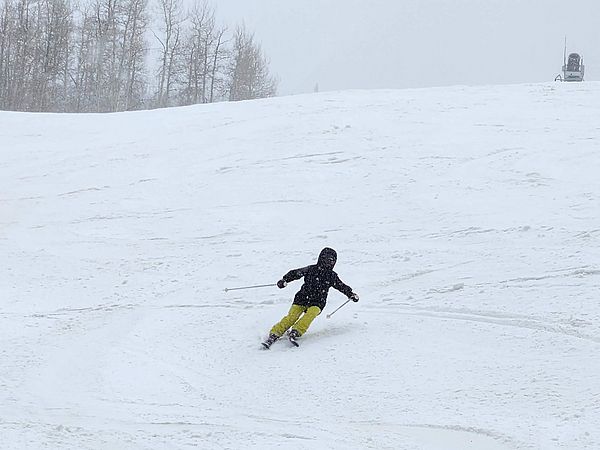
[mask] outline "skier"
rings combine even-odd
[[[333,269],[337,260],[337,252],[330,248],[324,248],[319,255],[317,264],[289,271],[282,279],[277,282],[277,286],[282,289],[290,282],[304,277],[304,283],[296,295],[287,315],[273,326],[268,337],[262,344],[267,349],[289,329],[288,336],[291,343],[298,346],[297,339],[306,332],[312,322],[321,312],[325,306],[329,288],[333,287],[355,302],[359,301],[359,296],[353,292],[352,288],[343,283]]]

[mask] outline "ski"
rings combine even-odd
[[[270,349],[271,345],[280,338],[278,336],[274,334],[270,334],[266,340],[262,342],[261,343],[264,349]]]
[[[268,350],[272,345],[275,342],[279,339],[279,336],[271,334],[265,341],[261,342],[263,349]],[[287,337],[289,341],[293,346],[298,347],[300,346],[297,340],[299,336],[298,332],[294,330],[287,333]]]
[[[299,342],[298,344],[297,339],[299,336],[298,332],[294,330],[293,330],[288,333],[288,339],[290,343],[296,347],[299,347]]]

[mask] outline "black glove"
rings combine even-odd
[[[348,298],[355,302],[358,302],[359,300],[359,296],[355,293],[353,292]]]
[[[285,280],[282,279],[277,282],[277,284],[278,288],[282,289],[282,288],[286,287],[287,283]]]

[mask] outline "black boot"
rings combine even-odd
[[[288,334],[288,338],[291,343],[297,347],[299,346],[297,340],[300,336],[300,334],[297,330],[293,329],[291,330],[290,330]]]
[[[272,344],[277,340],[279,339],[279,336],[278,336],[274,334],[270,334],[268,337],[262,344],[265,349],[269,349]]]

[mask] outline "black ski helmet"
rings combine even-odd
[[[337,259],[337,254],[335,250],[331,248],[327,247],[322,249],[319,255],[317,265],[326,268],[333,269],[336,263]]]

